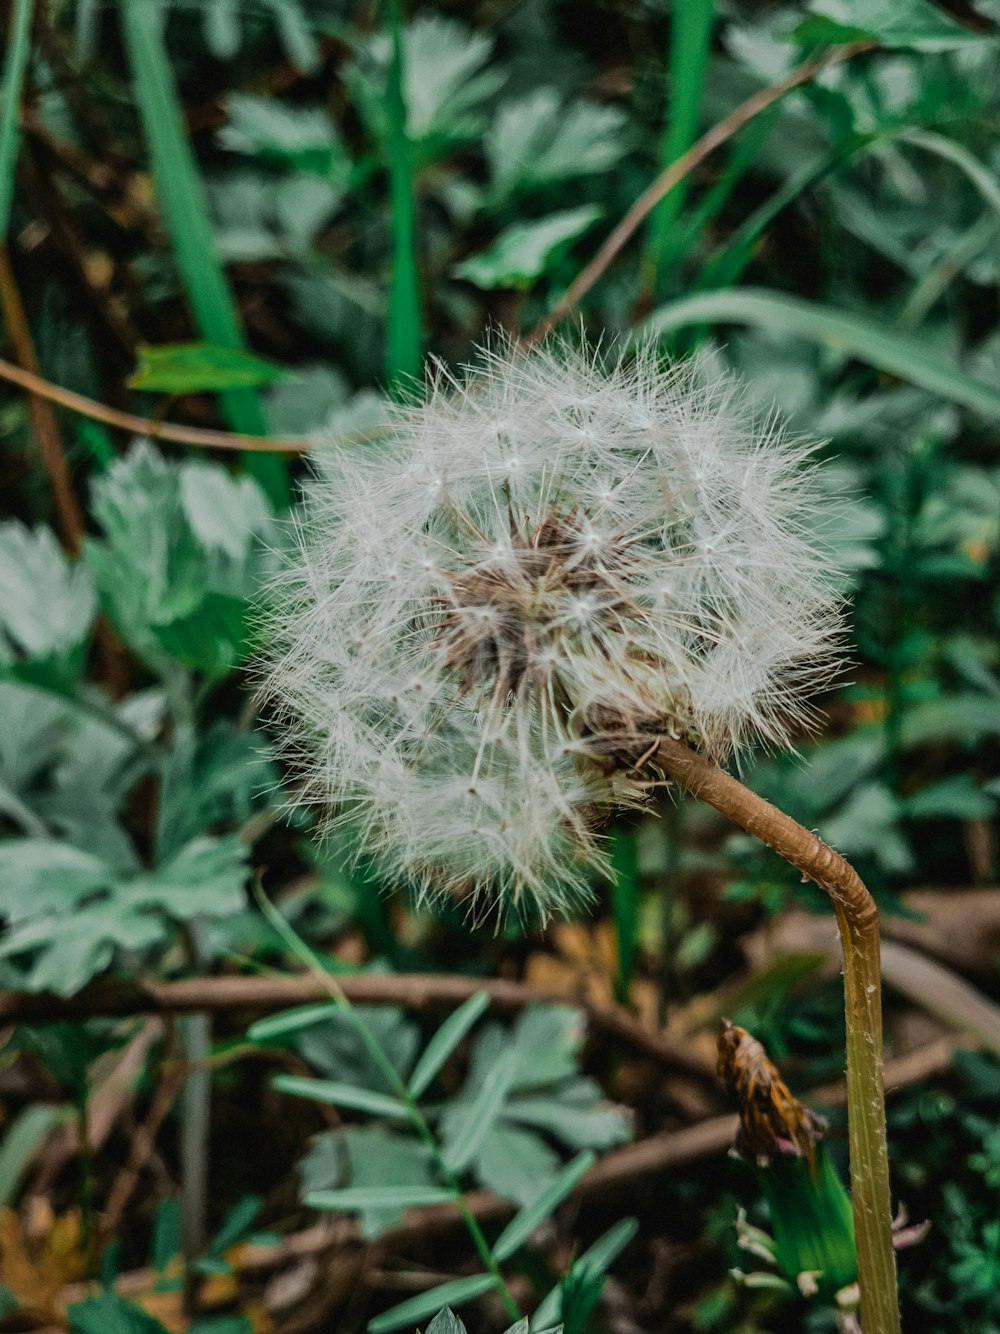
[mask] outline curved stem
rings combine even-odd
[[[819,838],[715,765],[679,742],[665,738],[659,741],[655,762],[662,771],[766,844],[822,888],[834,901],[844,960],[848,1104],[852,1194],[861,1300],[861,1322],[866,1334],[898,1334],[900,1327],[891,1230],[891,1204],[882,1067],[882,1027],[878,909],[862,881],[850,865]]]

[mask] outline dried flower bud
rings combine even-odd
[[[642,804],[656,775],[647,768],[658,735],[670,734],[721,760],[750,738],[778,745],[809,716],[808,692],[829,675],[838,628],[838,602],[824,555],[810,536],[819,505],[804,463],[810,448],[784,439],[773,420],[755,421],[732,382],[708,384],[690,366],[662,370],[651,346],[626,363],[553,346],[522,353],[507,347],[485,352],[461,383],[438,369],[422,402],[393,408],[384,440],[319,456],[319,477],[307,486],[295,554],[275,587],[270,619],[273,647],[265,684],[291,757],[303,772],[305,797],[356,828],[359,844],[390,880],[406,880],[420,892],[484,896],[505,906],[533,903],[545,915],[585,892],[587,868],[607,871],[598,828],[609,809]]]

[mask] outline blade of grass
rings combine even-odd
[[[217,256],[205,194],[188,136],[162,32],[163,15],[153,0],[121,0],[122,33],[133,78],[135,96],[149,146],[153,176],[179,270],[200,335],[205,341],[227,347],[246,347],[237,307],[226,275]],[[267,435],[267,422],[257,389],[228,390],[219,396],[223,414],[236,432],[251,435]],[[279,506],[289,498],[287,464],[275,454],[243,454],[243,464]]]
[[[11,17],[7,48],[3,72],[3,99],[0,108],[0,240],[5,240],[8,232],[14,188],[14,180],[19,139],[19,111],[30,46],[30,34],[33,5],[32,0],[15,0]]]
[[[669,64],[670,112],[661,150],[661,166],[666,169],[691,148],[697,131],[714,15],[714,0],[685,0],[673,6]],[[683,206],[688,182],[682,179],[656,208],[651,218],[645,260],[643,285],[645,294],[649,297],[662,290],[670,269],[678,257],[675,228]]]
[[[406,117],[402,0],[389,0],[388,15],[392,46],[387,95],[388,134],[386,146],[389,158],[392,250],[386,354],[386,374],[391,388],[399,388],[402,382],[419,377],[423,342],[419,296],[414,179],[411,147],[407,130]]]
[[[637,834],[632,830],[617,830],[612,837],[610,849],[613,875],[611,890],[611,904],[616,933],[618,971],[615,981],[615,994],[617,1002],[627,1006],[629,1001],[638,929],[639,898]]]
[[[947,359],[935,345],[868,318],[766,289],[747,288],[699,293],[655,309],[645,327],[661,333],[695,323],[744,324],[791,335],[830,346],[990,418],[1000,417],[1000,388],[971,377]]]

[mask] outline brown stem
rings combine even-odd
[[[0,377],[25,389],[35,398],[57,403],[78,414],[132,434],[141,434],[154,438],[206,447],[250,451],[295,453],[306,452],[312,447],[312,441],[307,437],[284,439],[246,435],[167,422],[158,422],[100,404],[85,396],[52,384],[35,371],[28,370],[0,358]]]
[[[29,408],[43,466],[51,487],[59,532],[66,550],[74,557],[80,555],[85,528],[83,513],[74,493],[71,475],[62,445],[58,424],[47,395],[40,394],[28,384],[29,392]],[[34,380],[40,378],[40,369],[23,305],[11,266],[7,246],[0,242],[0,308],[15,354],[25,369],[22,373]]]
[[[660,174],[630,208],[589,263],[585,266],[547,314],[525,338],[525,345],[530,346],[540,341],[572,310],[599,279],[659,202],[717,148],[789,91],[810,80],[825,69],[876,48],[878,44],[868,41],[859,41],[827,50],[822,55],[795,68],[783,79],[755,93],[710,129],[687,151]]]
[[[664,737],[657,746],[656,763],[661,770],[770,847],[832,897],[843,949],[847,1053],[847,1080],[852,1192],[861,1299],[861,1318],[866,1334],[897,1334],[900,1328],[891,1229],[891,1204],[883,1079],[879,925],[877,908],[859,876],[845,860],[814,835],[717,766],[681,743]]]

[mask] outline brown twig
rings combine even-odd
[[[876,48],[878,44],[868,41],[859,41],[830,49],[820,56],[797,67],[781,80],[758,91],[711,128],[686,152],[663,171],[629,209],[590,262],[581,271],[547,314],[523,340],[530,347],[542,340],[578,303],[600,278],[654,208],[667,194],[720,146],[789,91],[807,82],[824,70]]]
[[[286,977],[229,976],[185,979],[167,982],[103,979],[71,997],[0,991],[0,1022],[48,1022],[98,1016],[123,1016],[144,1013],[183,1014],[237,1010],[264,1012],[329,998],[321,980],[308,976]],[[583,1010],[592,1024],[655,1059],[678,1066],[697,1076],[714,1080],[714,1058],[669,1034],[647,1029],[623,1009],[591,1003],[564,992],[555,992],[504,979],[482,979],[446,974],[339,974],[337,980],[345,996],[355,1004],[393,1004],[416,1009],[454,1008],[479,991],[487,992],[495,1009],[510,1012],[534,1003],[567,1004]]]
[[[43,465],[51,487],[58,528],[65,549],[74,557],[80,555],[85,529],[84,516],[73,489],[72,478],[63,448],[57,420],[50,404],[50,395],[38,391],[38,382],[43,383],[28,322],[11,266],[6,244],[0,242],[0,309],[16,356],[24,368],[10,366],[30,393],[29,407]]]
[[[205,447],[247,451],[298,453],[310,450],[313,442],[307,437],[276,439],[265,436],[246,435],[149,419],[108,407],[82,395],[52,384],[35,371],[26,370],[0,358],[0,377],[24,388],[35,398],[56,403],[78,414],[132,434],[142,434],[154,438]]]
[[[140,1174],[153,1153],[159,1131],[184,1084],[185,1072],[183,1065],[178,1061],[167,1067],[157,1087],[145,1118],[133,1137],[128,1158],[115,1178],[101,1217],[101,1234],[104,1239],[114,1236],[139,1180]]]

